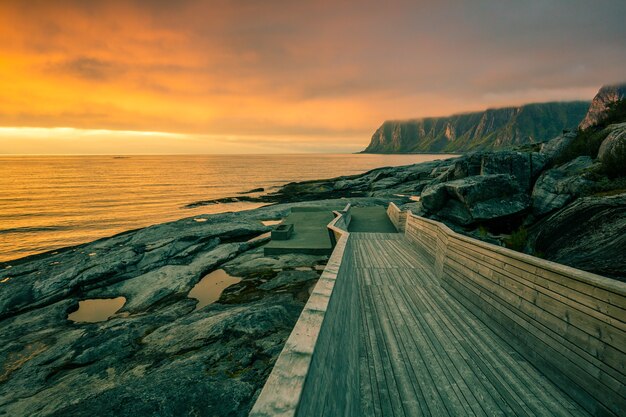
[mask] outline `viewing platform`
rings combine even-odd
[[[337,241],[328,264],[303,311],[250,415],[262,416],[626,416],[626,284],[479,241],[453,232],[443,224],[404,212],[391,203],[389,209],[347,207],[327,226]]]
[[[266,255],[276,255],[288,253],[299,253],[315,255],[329,255],[333,250],[333,242],[326,225],[334,219],[332,210],[317,207],[294,207],[286,218],[282,221],[281,225],[291,225],[293,231],[291,235],[288,239],[273,239],[265,246],[264,251]]]

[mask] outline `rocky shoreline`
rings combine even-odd
[[[268,240],[262,236],[272,229],[260,221],[282,219],[295,204],[280,204],[244,212],[199,216],[128,232],[82,245],[20,259],[0,265],[0,415],[57,416],[213,415],[246,415],[269,373],[327,260],[325,256],[289,255],[265,257],[261,245]],[[206,274],[219,268],[242,280],[221,293],[219,301],[195,311],[197,300],[188,297],[189,290]],[[77,309],[79,300],[121,297],[127,300],[123,308],[107,321],[95,323],[73,323],[66,316]],[[302,203],[340,209],[347,203],[341,199]],[[351,201],[359,205],[385,204],[384,199],[364,198]]]

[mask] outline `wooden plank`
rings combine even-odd
[[[624,385],[621,381],[625,378],[621,372],[613,367],[611,362],[599,361],[605,365],[599,368],[597,361],[590,361],[594,357],[588,353],[580,355],[576,353],[580,348],[576,349],[567,341],[577,339],[571,334],[584,334],[576,328],[556,319],[549,323],[551,315],[537,314],[534,309],[525,307],[531,306],[515,294],[499,293],[489,293],[509,311],[518,317],[516,321],[528,331],[533,332],[557,350],[565,349],[565,353],[571,361],[582,367],[588,372],[590,377],[597,378],[619,392],[624,390]],[[484,292],[484,284],[481,280],[482,276],[471,273],[461,273],[450,262],[448,266],[448,273],[458,281],[471,282]],[[623,354],[617,351],[612,351],[609,345],[605,345],[602,355],[612,357],[619,366],[623,366]],[[569,340],[563,337],[568,334],[570,335]],[[597,340],[598,346],[603,346]],[[595,339],[585,336],[593,341]],[[582,337],[582,341],[588,340]],[[588,352],[586,349],[581,351]]]
[[[368,331],[367,335],[371,349],[376,385],[378,392],[372,394],[378,396],[380,408],[380,415],[384,417],[389,416],[395,416],[391,399],[393,390],[392,381],[388,381],[389,375],[385,373],[381,349],[378,340],[370,304],[367,302],[368,298],[366,294],[369,286],[364,285],[360,285],[360,292],[362,309]],[[357,268],[357,271],[365,273],[362,269]]]
[[[515,281],[556,300],[562,303],[572,307],[584,314],[594,317],[622,331],[626,331],[626,323],[620,320],[620,318],[613,315],[612,313],[622,314],[622,310],[607,304],[605,308],[600,307],[600,302],[596,303],[594,307],[590,307],[590,302],[581,302],[580,299],[571,298],[563,294],[565,287],[560,289],[548,286],[537,285],[535,279],[530,279],[523,277],[492,264],[480,258],[474,258],[454,247],[449,248],[448,256],[463,262],[463,265],[478,264],[490,268],[501,276]],[[572,291],[565,291],[566,294],[571,296]]]
[[[424,329],[418,328],[413,320],[409,320],[408,308],[402,297],[406,289],[397,282],[396,275],[400,269],[393,269],[394,276],[388,276],[395,281],[395,291],[392,295],[390,292],[380,291],[379,296],[385,300],[385,305],[393,318],[393,322],[398,326],[401,339],[408,348],[408,359],[419,359],[418,361],[412,360],[412,365],[419,365],[415,371],[415,376],[420,383],[421,389],[430,395],[429,407],[433,415],[444,415],[449,414],[454,416],[466,412],[454,391],[444,389],[454,384],[454,380],[449,379],[438,361],[438,352],[432,349],[428,344]],[[420,375],[428,375],[430,380],[423,380]]]
[[[406,415],[402,406],[402,400],[400,396],[400,392],[392,364],[392,359],[381,328],[380,318],[377,313],[371,300],[371,296],[370,289],[374,286],[372,285],[363,292],[364,299],[361,301],[368,306],[365,312],[369,314],[368,320],[372,323],[370,329],[374,329],[373,334],[374,342],[378,352],[377,358],[379,365],[378,367],[380,374],[384,379],[386,387],[380,392],[381,400],[386,399],[385,403],[387,412],[386,415],[401,416]]]
[[[626,287],[623,283],[573,268],[532,257],[528,255],[513,251],[452,232],[445,225],[426,219],[408,216],[407,227],[411,227],[410,223],[437,225],[442,233],[446,234],[448,238],[478,250],[482,250],[491,255],[501,255],[518,263],[519,268],[527,268],[531,272],[536,272],[532,268],[537,266],[558,281],[564,279],[573,285],[586,285],[586,289],[579,292],[591,294],[601,300],[605,300],[626,310]]]
[[[547,415],[556,415],[567,416],[571,414],[565,410],[574,408],[572,401],[565,397],[561,391],[546,380],[535,370],[527,365],[528,363],[520,364],[520,359],[512,357],[518,355],[509,345],[505,343],[481,322],[475,320],[472,315],[449,295],[443,297],[435,310],[440,322],[447,324],[450,331],[468,341],[479,356],[488,358],[491,365],[495,365],[497,370],[505,370],[505,372],[498,372],[507,379],[506,385],[510,386],[519,384],[517,390],[527,390],[526,398],[534,399],[535,406],[542,410],[550,403],[550,410]],[[425,299],[425,302],[434,304],[438,301],[435,297]]]
[[[408,415],[440,415],[445,416],[449,415],[436,389],[436,383],[432,378],[420,352],[413,351],[405,344],[405,340],[401,338],[397,320],[394,320],[393,313],[385,301],[385,297],[381,289],[390,287],[382,285],[372,286],[372,301],[376,306],[381,318],[380,322],[387,336],[386,345],[391,350],[392,366],[397,377],[404,382],[400,384],[404,388],[401,392],[402,404]],[[411,390],[407,389],[410,385]]]
[[[370,333],[364,307],[362,301],[359,313],[361,314],[361,341],[360,358],[361,364],[360,368],[361,376],[361,405],[363,414],[367,416],[383,416],[376,372],[376,365],[373,356],[372,348],[370,344]],[[353,279],[358,279],[358,286],[360,292],[364,291],[364,287],[368,285],[363,278],[363,274],[359,274],[358,268],[354,270],[356,275]],[[360,294],[361,300],[364,297]]]
[[[461,302],[458,297],[476,298],[493,312],[497,312],[524,329],[520,341],[540,346],[547,360],[578,361],[583,367],[572,378],[572,384],[584,386],[582,375],[599,380],[604,388],[595,388],[595,398],[574,395],[591,410],[603,410],[592,401],[606,402],[610,390],[618,396],[624,395],[624,374],[602,361],[623,359],[623,353],[614,344],[626,341],[622,321],[613,317],[610,312],[621,312],[620,307],[571,289],[551,280],[538,283],[530,279],[531,273],[497,258],[464,249],[450,240],[445,228],[429,223],[413,228],[408,217],[405,236],[381,234],[361,234],[351,242],[354,264],[353,277],[358,282],[363,339],[360,365],[363,415],[403,416],[420,415],[503,415],[557,417],[585,416],[586,412],[537,370],[519,357],[518,351],[466,309],[467,303],[482,314],[481,306],[468,301]],[[572,298],[563,295],[563,289],[577,294]],[[548,327],[537,319],[548,317]],[[445,280],[435,277],[436,273],[444,273]],[[608,391],[603,395],[597,394],[601,389]],[[560,346],[563,353],[551,346]]]
[[[432,291],[424,298],[423,302],[431,305],[437,317],[434,323],[445,323],[447,330],[466,353],[466,357],[479,368],[482,374],[491,376],[488,380],[490,388],[493,392],[504,396],[502,401],[516,409],[516,415],[527,415],[530,411],[525,406],[534,406],[534,415],[559,415],[555,410],[545,411],[545,404],[537,400],[542,397],[542,393],[534,389],[536,382],[530,383],[518,380],[518,376],[513,373],[512,369],[519,369],[519,365],[511,359],[506,363],[502,361],[501,357],[508,358],[508,352],[502,350],[502,345],[491,337],[488,343],[483,343],[477,346],[476,342],[481,340],[478,334],[482,332],[480,326],[468,326],[464,321],[470,316],[466,310],[462,320],[454,311],[454,307],[459,308],[456,301],[440,289],[436,295]],[[481,337],[486,337],[483,328]],[[454,315],[455,321],[450,321]],[[496,357],[495,353],[498,353],[500,357]],[[479,348],[480,354],[475,350]],[[543,400],[547,399],[544,395]],[[564,416],[569,414],[560,414]]]
[[[427,320],[433,315],[430,311],[426,314],[421,314],[420,309],[425,309],[422,298],[416,293],[422,293],[407,280],[408,274],[400,269],[399,279],[404,279],[407,285],[400,295],[405,298],[406,304],[412,312],[412,317],[427,337],[434,351],[440,352],[437,358],[443,369],[448,375],[449,380],[454,381],[458,391],[457,395],[466,409],[465,413],[458,413],[454,415],[467,415],[474,414],[480,416],[489,416],[506,415],[497,403],[501,398],[497,392],[495,400],[485,387],[484,380],[473,372],[470,366],[459,351],[459,345],[457,341],[448,337],[437,323]],[[509,408],[507,411],[512,412]]]

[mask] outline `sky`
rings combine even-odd
[[[353,152],[364,149],[376,128],[385,120],[437,116],[533,102],[591,99],[603,84],[626,81],[626,0],[365,1],[197,0],[73,1],[0,0],[0,154],[119,154]]]

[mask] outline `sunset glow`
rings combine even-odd
[[[618,40],[626,36],[616,8],[625,6],[591,6],[586,2],[537,2],[518,11],[516,2],[502,2],[503,6],[484,9],[461,2],[393,2],[392,6],[367,2],[356,8],[349,2],[248,2],[202,1],[162,2],[3,1],[0,5],[0,80],[0,126],[0,153],[218,153],[349,152],[362,149],[377,126],[385,119],[429,116],[537,101],[588,99],[601,84],[621,79],[626,55]],[[539,42],[547,32],[558,30],[561,34]],[[585,23],[602,22],[602,30]],[[446,32],[437,30],[444,21]]]

